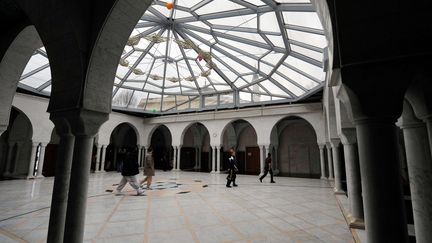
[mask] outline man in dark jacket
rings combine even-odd
[[[123,176],[117,188],[117,193],[120,193],[121,191],[125,186],[127,182],[137,191],[137,195],[143,195],[144,191],[140,188],[136,178],[135,176],[140,173],[139,172],[139,166],[137,161],[131,152],[127,152],[123,163],[121,175]]]
[[[262,184],[262,181],[266,176],[269,172],[270,173],[271,179],[271,183],[275,183],[275,182],[273,178],[273,173],[271,163],[272,163],[271,154],[272,153],[268,153],[268,156],[265,161],[265,166],[264,170],[266,171],[264,173],[259,179]]]
[[[228,171],[227,182],[226,187],[231,187],[231,182],[233,182],[233,186],[235,187],[239,186],[235,183],[236,178],[236,174],[238,170],[237,165],[237,161],[235,156],[235,152],[233,148],[232,147],[229,151],[230,155],[231,155],[228,159],[227,163],[228,167]]]

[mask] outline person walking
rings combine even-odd
[[[268,153],[268,155],[265,161],[265,166],[264,170],[266,171],[264,173],[259,179],[262,184],[262,180],[266,177],[268,173],[270,173],[271,179],[271,183],[275,183],[274,179],[273,178],[273,173],[271,164],[272,162],[271,153]]]
[[[227,182],[226,187],[230,188],[231,186],[231,182],[233,182],[233,186],[235,187],[239,186],[235,183],[236,178],[236,174],[238,170],[237,165],[237,161],[235,156],[235,152],[233,148],[232,148],[229,150],[230,156],[228,159],[227,166],[228,164],[228,171]]]
[[[139,166],[137,161],[131,152],[127,152],[123,161],[122,171],[121,169],[122,178],[119,184],[116,189],[118,195],[129,181],[130,186],[137,191],[137,195],[144,195],[144,191],[142,190],[137,182],[136,175],[139,174]]]
[[[153,152],[152,147],[149,147],[147,151],[148,152],[145,158],[144,167],[144,176],[146,176],[140,183],[142,188],[144,182],[147,182],[147,186],[146,188],[147,190],[151,190],[152,177],[155,175],[154,162],[154,160],[152,150]]]

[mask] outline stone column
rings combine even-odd
[[[106,153],[107,145],[102,145],[101,151],[102,151],[101,159],[101,163],[100,172],[104,172],[105,170],[105,165]]]
[[[356,142],[357,140],[355,128],[343,128],[342,131],[341,140],[343,145],[344,151],[345,165],[347,181],[347,189],[349,205],[349,209],[350,211],[347,218],[348,218],[350,228],[364,229],[364,218],[363,203],[361,182],[360,167],[358,157],[357,145]]]
[[[212,151],[212,168],[211,173],[215,173],[216,167],[215,162],[216,164],[216,147],[211,147]]]
[[[264,165],[265,157],[265,153],[264,149],[265,149],[263,145],[259,145],[260,153],[260,176],[263,175],[264,171]]]
[[[180,171],[181,154],[181,146],[178,146],[177,157],[177,162],[176,166],[177,166],[176,170],[179,171]]]
[[[416,242],[421,243],[431,242],[432,238],[432,232],[431,228],[432,224],[432,171],[432,161],[430,148],[427,145],[429,141],[427,129],[424,122],[417,120],[416,122],[414,117],[409,120],[403,118],[403,129],[406,152],[408,170],[411,192],[415,231]]]
[[[325,166],[325,153],[324,151],[325,145],[321,144],[319,145],[320,155],[320,159],[321,175],[321,179],[327,179],[326,175]]]
[[[398,148],[396,143],[395,120],[382,118],[365,118],[360,120],[356,120],[356,125],[362,184],[363,193],[364,215],[366,232],[366,236],[369,242],[408,242],[407,229],[407,224],[401,186],[400,171],[400,167],[398,159]]]
[[[28,170],[27,179],[34,178],[34,171],[36,156],[37,148],[39,144],[40,143],[34,143],[33,141],[32,146],[31,154],[30,158]]]
[[[100,145],[98,145],[97,148],[96,159],[95,172],[100,172],[101,170],[99,169],[100,165],[101,157],[101,150],[102,146]]]
[[[93,143],[94,138],[103,122],[105,122],[108,118],[108,114],[89,111],[87,110],[78,110],[67,114],[75,139],[69,188],[64,237],[62,242],[71,243],[82,242],[84,237],[84,230],[86,211],[88,192],[88,183],[90,172]]]
[[[177,157],[178,151],[177,152],[178,148],[177,146],[174,146],[174,151],[173,166],[173,170],[176,170],[176,168],[178,156]]]
[[[141,146],[139,145],[137,145],[138,150],[137,159],[138,166],[140,167],[141,163],[141,154],[142,150],[141,152]]]
[[[217,146],[216,149],[217,162],[216,163],[216,173],[220,173],[221,167],[221,150],[220,152],[221,147],[219,146]]]
[[[430,115],[423,118],[424,123],[425,122],[426,123],[428,136],[429,144],[429,149],[432,154],[432,115]]]
[[[342,172],[343,174],[342,167],[342,162],[340,156],[340,139],[331,139],[332,152],[334,171],[334,190],[335,194],[345,194],[345,193],[342,189]]]
[[[42,173],[43,173],[44,160],[46,145],[47,147],[47,143],[41,143],[39,158],[37,173],[37,178],[42,178],[44,177]]]
[[[329,180],[333,180],[334,179],[333,166],[332,151],[331,144],[329,143],[326,144],[327,151],[327,155],[328,169],[329,173],[328,174],[328,178]]]
[[[70,179],[70,175],[72,163],[74,143],[74,137],[71,132],[69,124],[65,120],[50,116],[50,119],[54,122],[56,131],[60,139],[57,152],[55,172],[54,183],[51,202],[49,225],[47,242],[52,243],[63,242],[65,227],[66,214]]]

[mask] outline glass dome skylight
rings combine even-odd
[[[296,101],[318,90],[325,79],[323,64],[324,50],[327,44],[321,24],[312,4],[307,0],[281,0],[277,1],[263,0],[174,0],[174,9],[170,10],[166,7],[166,1],[155,1],[138,22],[125,47],[117,70],[113,92],[113,108],[122,108],[137,111],[161,112],[166,113],[202,109],[209,109],[244,106],[265,103]],[[51,88],[49,63],[44,48],[39,48],[30,60],[21,78],[20,87],[34,92],[48,94]]]

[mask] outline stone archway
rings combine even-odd
[[[288,117],[279,121],[274,127],[272,133],[273,149],[274,153],[273,157],[275,161],[274,165],[279,172],[279,175],[286,176],[304,177],[311,178],[320,178],[321,173],[319,148],[317,142],[317,136],[315,131],[311,125],[304,119],[297,117]]]
[[[236,157],[237,157],[239,173],[248,174],[260,174],[260,150],[257,143],[257,134],[254,127],[248,122],[242,119],[233,121],[226,125],[223,131],[222,136],[222,149],[223,153],[221,161],[221,170],[226,170],[226,165],[225,161],[229,158],[228,150],[233,147],[236,151]]]
[[[182,141],[180,169],[183,170],[188,170],[206,172],[211,172],[211,155],[210,138],[209,133],[206,127],[201,123],[193,123],[184,130],[182,137]]]
[[[6,131],[1,135],[0,140],[0,179],[26,178],[29,170],[29,166],[31,158],[32,146],[32,140],[33,130],[31,122],[27,116],[21,111],[13,107],[12,107],[9,120],[10,121]],[[32,171],[34,172],[34,167]]]
[[[153,132],[151,136],[151,146],[153,149],[153,155],[155,163],[155,169],[172,170],[173,166],[171,162],[173,158],[172,139],[171,133],[169,129],[164,125],[159,125]]]
[[[122,123],[115,127],[111,134],[110,139],[110,143],[107,148],[105,160],[105,171],[120,171],[122,161],[126,152],[133,152],[136,156],[138,155],[137,146],[137,136],[136,130],[131,124],[127,123]]]

